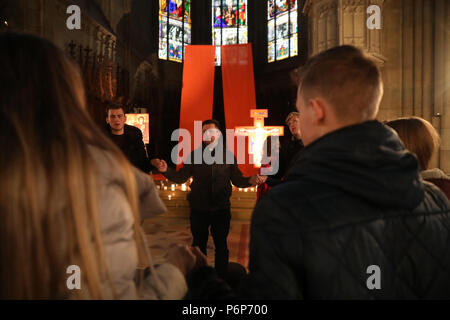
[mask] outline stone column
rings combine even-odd
[[[402,17],[403,21],[402,44],[403,57],[402,66],[402,106],[401,115],[413,115],[414,113],[413,105],[414,101],[414,60],[415,56],[414,45],[414,31],[415,27],[414,12],[414,4],[415,0],[403,0],[403,13]]]
[[[446,18],[450,16],[450,3],[445,0],[437,0],[435,9],[436,15],[435,22],[436,20],[435,41],[436,50],[435,57],[435,89],[434,93],[435,113],[438,117],[440,126],[441,142],[441,146],[439,158],[439,167],[450,175],[450,19]]]
[[[423,2],[423,19],[424,24],[423,29],[423,62],[422,66],[423,70],[423,103],[421,116],[428,121],[431,121],[433,105],[434,67],[434,45],[433,30],[434,18],[433,5],[435,1],[427,0]]]
[[[415,0],[414,9],[414,89],[414,100],[413,109],[414,115],[421,115],[422,111],[423,101],[422,90],[418,90],[415,88],[421,88],[423,84],[423,71],[422,67],[423,59],[423,50],[422,52],[423,44],[423,0]]]

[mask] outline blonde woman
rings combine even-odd
[[[168,263],[154,267],[138,222],[141,218],[164,212],[165,208],[158,197],[152,179],[132,168],[116,146],[109,141],[90,119],[86,109],[85,95],[81,78],[77,69],[52,43],[30,35],[2,34],[0,38],[0,201],[0,299],[180,299],[186,292],[185,276],[194,266],[196,252],[180,247],[169,253]],[[81,290],[68,290],[68,266],[79,266],[81,273]],[[142,266],[149,266],[145,275],[135,276],[139,261]],[[134,282],[135,277],[140,279],[139,286]]]
[[[431,161],[438,151],[440,143],[440,139],[439,135],[431,123],[422,118],[416,117],[411,117],[407,118],[402,118],[385,123],[395,130],[404,144],[406,148],[417,156],[422,178],[438,186],[446,195],[450,200],[450,177],[438,168],[431,168]]]

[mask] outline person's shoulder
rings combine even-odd
[[[289,221],[295,225],[302,219],[307,218],[308,214],[304,213],[315,211],[309,200],[307,192],[302,192],[306,189],[301,181],[291,181],[289,182],[284,182],[281,184],[276,186],[263,196],[255,208],[255,215],[257,218],[275,222]]]
[[[119,166],[119,162],[117,158],[113,154],[113,153],[109,151],[96,146],[89,145],[88,147],[89,153],[93,160],[95,167],[97,178],[106,178],[109,180],[113,180],[119,178],[116,170],[112,170],[116,167]]]
[[[142,136],[141,130],[138,128],[137,127],[126,124],[125,123],[124,129],[127,133],[132,134],[141,134]]]
[[[441,188],[433,182],[427,181],[423,181],[424,187],[424,199],[421,206],[419,206],[419,210],[421,208],[428,213],[437,213],[450,212],[450,200]]]
[[[133,139],[134,140],[139,141],[143,139],[143,137],[142,133],[140,129],[136,127],[128,125],[125,125],[124,129],[125,135]]]

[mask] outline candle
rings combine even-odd
[[[169,202],[172,198],[172,195],[168,195]]]
[[[164,190],[167,191],[168,190],[166,185],[165,187],[164,185]]]
[[[175,191],[175,186],[173,183],[171,186],[171,191]]]
[[[242,188],[239,188],[239,192],[242,192]]]
[[[248,192],[248,190],[249,189],[245,188],[244,192]]]
[[[185,184],[183,184],[182,187],[182,191],[187,191],[187,188]]]

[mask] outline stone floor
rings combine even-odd
[[[170,247],[179,244],[183,244],[192,245],[192,238],[189,223],[189,219],[185,217],[170,217],[165,215],[145,220],[143,227],[146,234],[152,256],[155,263],[160,263],[164,261],[165,254]],[[228,236],[229,258],[229,262],[237,262],[247,268],[248,264],[248,251],[250,224],[250,220],[232,220],[231,223],[229,238]],[[208,262],[212,267],[214,264],[214,243],[210,235],[207,250]]]

